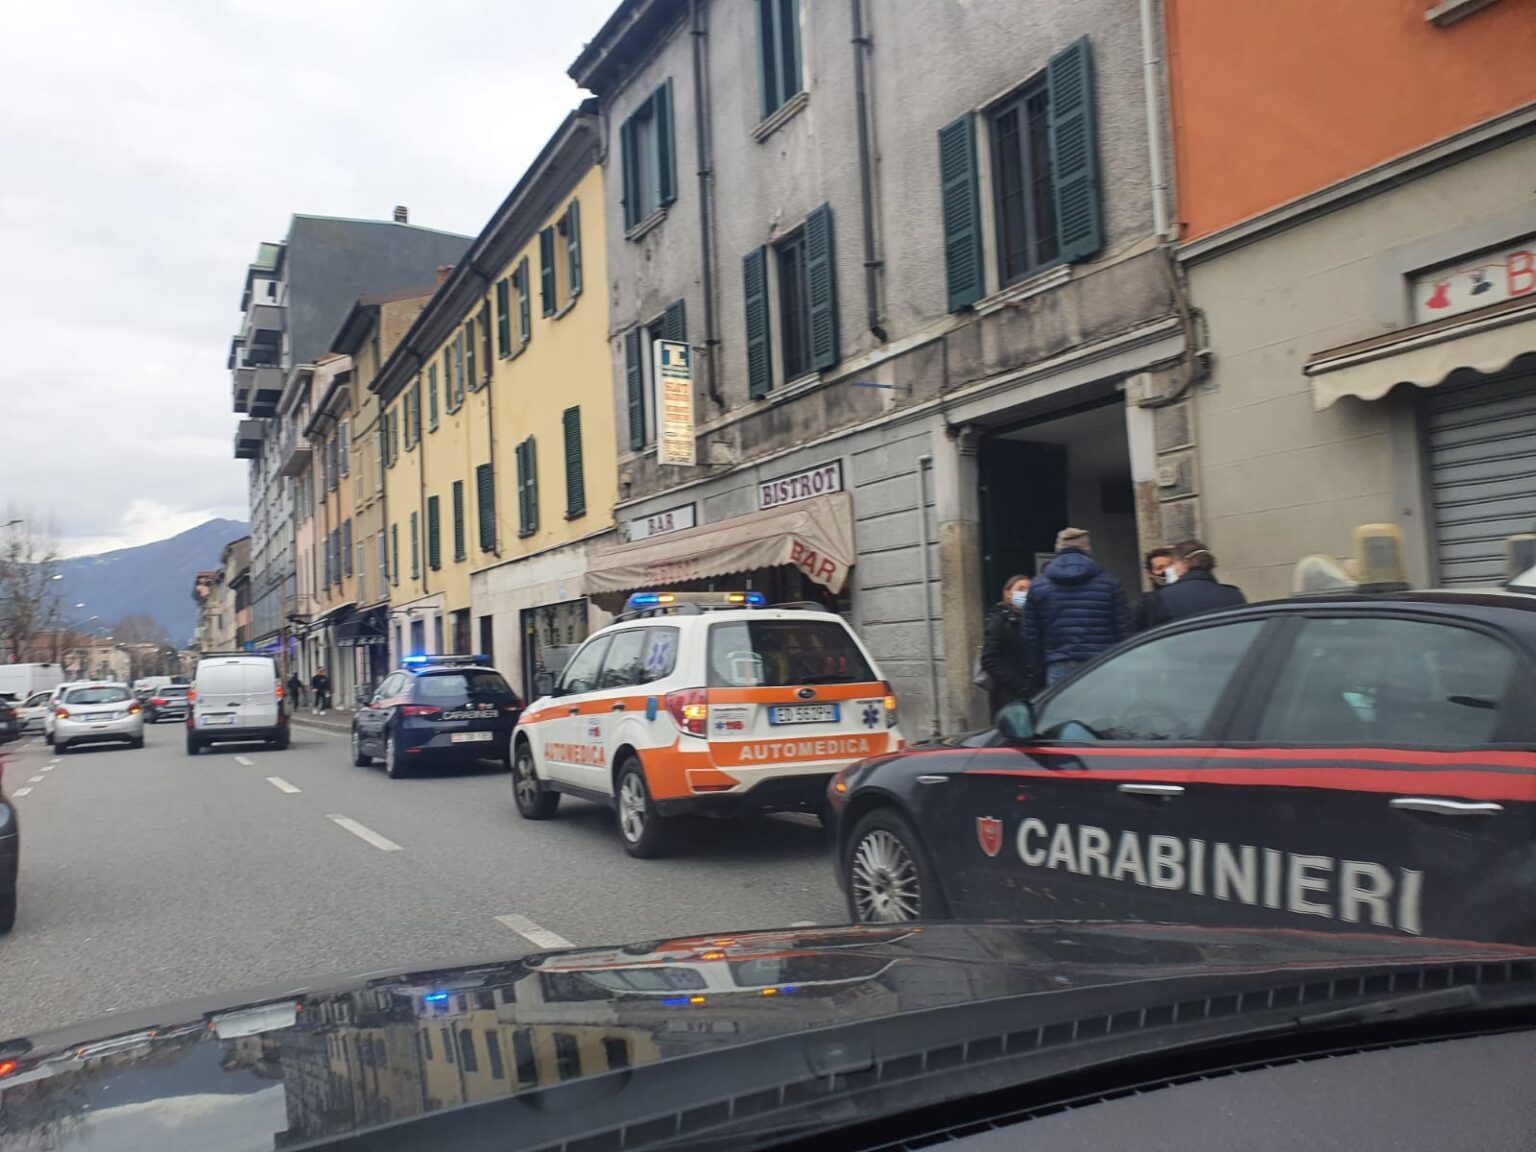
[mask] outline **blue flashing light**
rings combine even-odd
[[[438,992],[425,995],[423,1001],[431,1003],[446,1001],[449,997],[448,992]]]
[[[637,593],[632,595],[629,599],[629,604],[633,607],[637,607],[656,606],[660,601],[660,593],[650,592],[648,593]]]
[[[746,603],[754,605],[761,605],[766,603],[766,597],[764,593],[756,591],[750,591],[745,594],[746,598]]]
[[[402,663],[406,665],[417,665],[422,664],[428,661],[429,657],[424,654],[413,654],[402,657]]]
[[[668,1007],[685,1007],[689,1005],[690,1001],[688,997],[683,996],[681,997],[671,997],[660,999],[660,1005]]]
[[[797,990],[797,986],[780,986],[778,990],[780,994],[794,994]]]

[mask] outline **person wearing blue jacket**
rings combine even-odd
[[[1101,569],[1092,558],[1090,535],[1086,530],[1068,527],[1057,534],[1056,555],[1030,589],[1021,624],[1025,656],[1049,686],[1133,634],[1120,580]]]

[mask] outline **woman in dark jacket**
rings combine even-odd
[[[1147,627],[1153,627],[1204,613],[1245,604],[1246,598],[1239,588],[1217,582],[1215,574],[1216,559],[1199,540],[1186,540],[1175,545],[1172,551],[1172,562],[1167,571],[1172,578],[1166,586],[1156,591],[1149,606]]]
[[[1031,582],[1027,576],[1014,575],[1005,583],[1002,600],[989,611],[980,663],[990,679],[989,698],[991,713],[993,717],[1007,703],[1026,698],[1032,690],[1020,628],[1021,615]]]

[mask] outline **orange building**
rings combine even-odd
[[[1536,0],[1164,0],[1181,265],[1205,325],[1208,369],[1192,393],[1189,439],[1197,468],[1202,528],[1227,577],[1257,595],[1286,595],[1293,564],[1307,552],[1348,553],[1357,523],[1393,520],[1403,529],[1409,578],[1415,584],[1480,584],[1503,577],[1505,536],[1536,525],[1536,91]]]

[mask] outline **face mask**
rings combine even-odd
[[[1025,605],[1027,598],[1027,590],[1020,591],[1016,590],[1010,594],[1011,605],[1017,609],[1022,609]]]
[[[1164,571],[1163,576],[1164,582],[1169,585],[1175,584],[1178,579],[1178,573],[1171,567]]]

